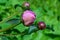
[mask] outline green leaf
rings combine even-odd
[[[10,19],[12,20],[8,20],[6,23],[12,24],[16,24],[20,22],[20,19]]]
[[[21,32],[22,32],[27,29],[29,28],[23,25],[24,24],[19,24],[19,25],[14,28],[18,30]]]
[[[28,34],[32,33],[37,31],[39,29],[35,26],[33,25],[29,27]]]

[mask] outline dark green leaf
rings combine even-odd
[[[11,19],[9,20],[5,23],[16,24],[20,22],[20,19]]]

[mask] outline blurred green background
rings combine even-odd
[[[60,40],[60,0],[0,0],[0,35],[3,35],[3,36],[0,36],[0,40]],[[28,35],[27,33],[26,35],[22,36],[22,34],[18,34],[18,32],[12,31],[10,34],[17,34],[17,35],[14,36],[13,35],[10,35],[10,36],[7,35],[7,36],[6,35],[4,36],[3,34],[5,34],[7,32],[8,35],[11,30],[11,29],[16,29],[17,31],[22,32],[29,28],[23,25],[23,24],[20,24],[14,27],[14,28],[10,28],[10,27],[12,27],[13,25],[15,25],[15,24],[6,23],[6,21],[10,20],[10,19],[17,18],[20,19],[22,17],[20,16],[23,13],[23,9],[20,7],[15,8],[15,6],[16,4],[22,5],[24,2],[29,2],[30,3],[30,8],[33,12],[35,12],[36,15],[36,20],[35,20],[36,23],[36,21],[39,22],[39,21],[44,21],[46,23],[46,25],[49,25],[51,27],[53,26],[54,31],[51,31],[51,30],[45,29],[45,30],[40,30],[36,32],[34,32]],[[9,29],[8,31],[3,31],[6,30],[6,28]],[[16,24],[20,22],[18,22]],[[10,28],[10,29],[9,28]]]

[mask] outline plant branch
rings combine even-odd
[[[5,31],[17,26],[17,25],[21,24],[19,23],[17,24],[11,24],[14,26],[11,26],[5,29],[0,30],[0,32],[5,32]]]
[[[2,21],[0,23],[1,24],[7,21],[12,17],[16,15],[17,13],[18,12],[14,11],[14,14],[10,16],[9,16]]]

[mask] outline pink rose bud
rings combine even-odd
[[[29,26],[29,25],[33,24],[33,23],[36,18],[36,17],[35,13],[30,10],[26,10],[26,12],[25,10],[22,16],[22,19],[24,23],[25,26]]]
[[[45,29],[46,28],[46,24],[43,22],[39,22],[38,24],[38,28],[41,30]]]
[[[30,7],[30,4],[28,2],[24,2],[23,5],[25,7]]]

